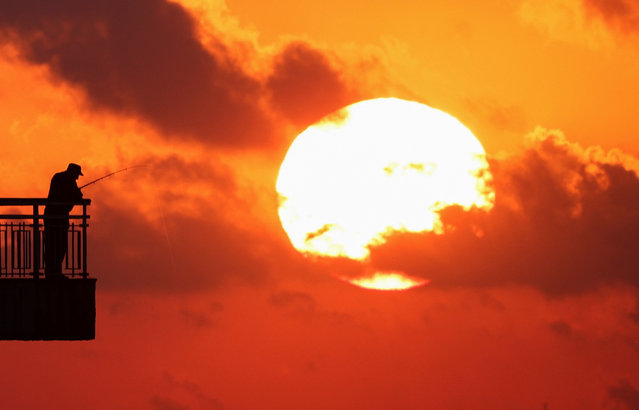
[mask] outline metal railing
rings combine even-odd
[[[66,215],[44,215],[44,206],[49,205],[75,205],[68,217],[69,221],[69,226],[66,237],[67,243],[67,251],[63,266],[62,273],[67,276],[87,278],[87,237],[88,219],[87,208],[91,203],[91,199],[84,199],[74,202],[56,202],[43,198],[0,198],[0,278],[19,278],[28,277],[39,278],[46,268],[44,230],[45,221],[49,221],[67,219]]]

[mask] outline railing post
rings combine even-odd
[[[33,239],[33,278],[38,279],[40,275],[40,239],[39,206],[36,202],[33,206],[33,232],[34,230]]]
[[[85,202],[83,205],[82,229],[82,275],[83,279],[86,279],[88,275],[87,270],[87,224],[87,206]]]

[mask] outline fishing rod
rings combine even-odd
[[[78,188],[82,189],[97,182],[114,175],[134,168],[145,167],[145,165],[136,165],[138,166],[133,166],[121,169],[117,171],[113,172],[110,173],[92,181]]]

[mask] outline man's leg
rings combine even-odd
[[[62,265],[67,249],[67,233],[68,227],[62,224],[52,224],[45,227],[45,275],[48,277],[56,277],[62,274]]]

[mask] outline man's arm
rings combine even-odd
[[[83,198],[83,194],[79,187],[78,189],[77,182],[75,181],[73,181],[73,191],[72,196],[73,200],[80,200]]]

